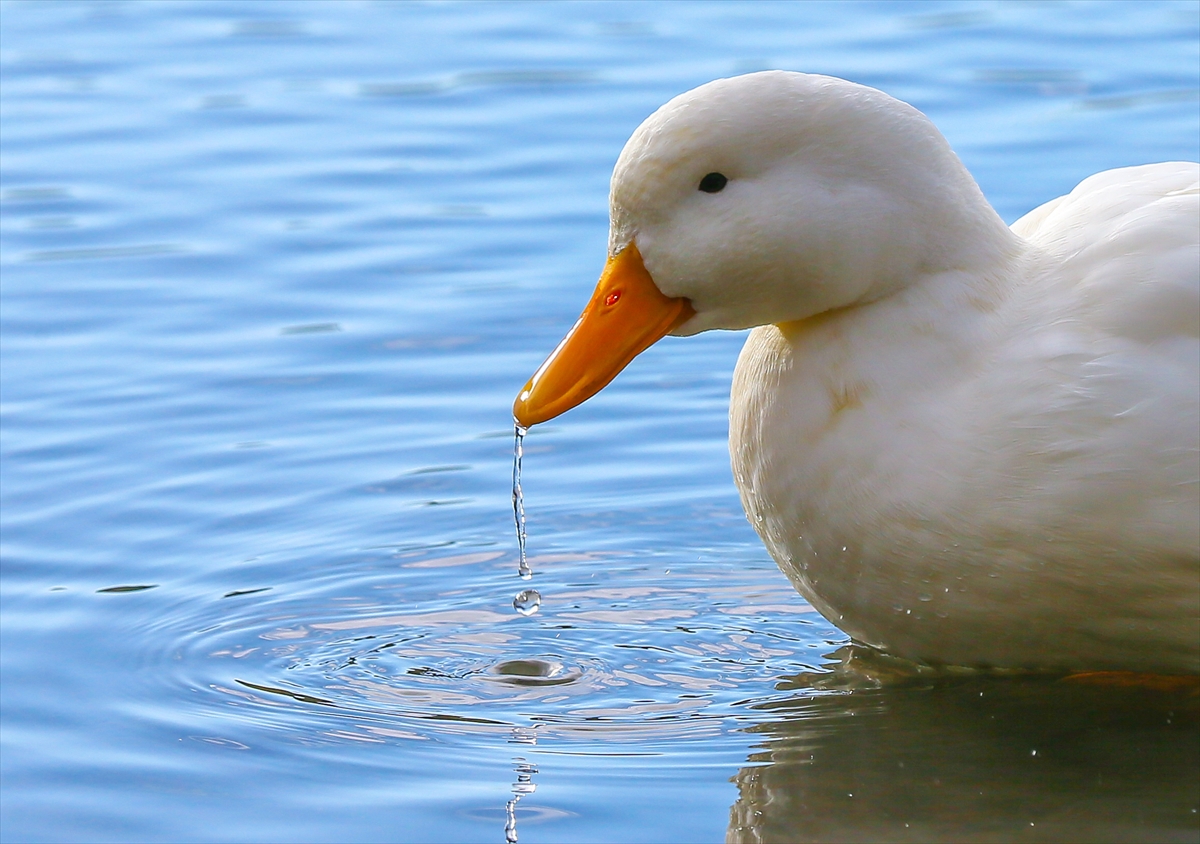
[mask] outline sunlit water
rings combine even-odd
[[[627,135],[672,95],[715,77],[772,66],[832,73],[883,88],[930,113],[1009,221],[1104,167],[1197,156],[1197,4],[500,4],[238,3],[5,3],[0,6],[2,444],[2,838],[6,840],[420,841],[983,840],[1196,840],[1200,754],[1194,703],[1170,691],[1085,687],[1047,678],[916,678],[843,647],[846,639],[792,591],[745,522],[729,474],[725,444],[728,385],[741,334],[717,333],[658,344],[589,404],[528,434],[523,471],[533,583],[521,579],[510,492],[513,396],[580,312],[605,258],[608,173]],[[514,596],[537,584],[539,612],[515,612]]]

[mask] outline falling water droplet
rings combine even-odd
[[[537,590],[530,589],[528,590],[523,590],[514,597],[513,604],[514,609],[523,616],[530,616],[534,614],[539,610],[541,602],[541,597]]]
[[[526,551],[526,531],[525,514],[523,504],[523,493],[521,485],[521,475],[523,451],[523,440],[527,432],[526,428],[518,424],[515,427],[513,478],[512,495],[514,513],[519,550],[519,575],[524,581],[532,578],[532,570],[528,563]]]

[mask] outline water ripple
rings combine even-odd
[[[803,654],[805,641],[758,621],[763,607],[774,606],[803,615],[811,610],[791,592],[767,590],[753,580],[704,588],[689,579],[677,590],[647,583],[643,567],[619,556],[558,554],[532,560],[540,569],[554,566],[561,581],[600,563],[625,586],[551,590],[550,608],[535,620],[496,608],[497,595],[451,596],[400,612],[402,584],[363,564],[358,574],[311,584],[300,598],[266,586],[223,593],[241,599],[236,605],[207,603],[199,617],[174,617],[154,638],[174,640],[158,658],[176,681],[257,706],[280,729],[292,724],[291,706],[333,721],[342,738],[389,735],[388,728],[407,737],[494,735],[497,730],[533,728],[539,736],[600,747],[604,742],[697,739],[722,731],[729,719],[754,719],[745,696],[776,677],[821,663],[819,654]],[[402,553],[404,569],[435,572],[469,567],[511,572],[514,564],[509,552],[486,551],[447,555]],[[728,597],[734,593],[751,598],[730,607]]]

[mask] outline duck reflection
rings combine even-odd
[[[727,842],[884,841],[1200,841],[1200,703],[1195,682],[1134,684],[1113,676],[1092,679],[896,676],[842,670],[832,675],[801,675],[791,680],[805,695],[767,705],[775,719],[752,728],[764,741],[735,779],[740,794],[731,811]]]

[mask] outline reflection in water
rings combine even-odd
[[[1195,686],[1179,689],[1087,684],[1048,677],[966,677],[931,679],[918,677],[872,688],[813,689],[810,695],[762,705],[774,719],[748,729],[764,737],[760,749],[736,777],[740,797],[731,809],[728,842],[811,841],[1196,841],[1200,832],[1200,701]],[[813,677],[797,678],[811,687]]]
[[[523,796],[534,793],[537,786],[532,781],[532,775],[538,773],[538,769],[535,765],[528,763],[524,757],[515,757],[514,762],[514,771],[517,776],[517,781],[512,784],[512,797],[506,804],[505,838],[508,844],[514,844],[518,839],[515,812],[516,806]]]
[[[513,768],[518,780],[511,785],[512,796],[505,805],[505,826],[504,833],[507,844],[515,844],[518,840],[517,824],[515,814],[516,806],[523,796],[534,793],[537,786],[532,781],[532,775],[539,772],[536,765],[531,764],[522,755],[513,758]],[[515,727],[509,741],[513,743],[532,745],[537,745],[536,729]]]

